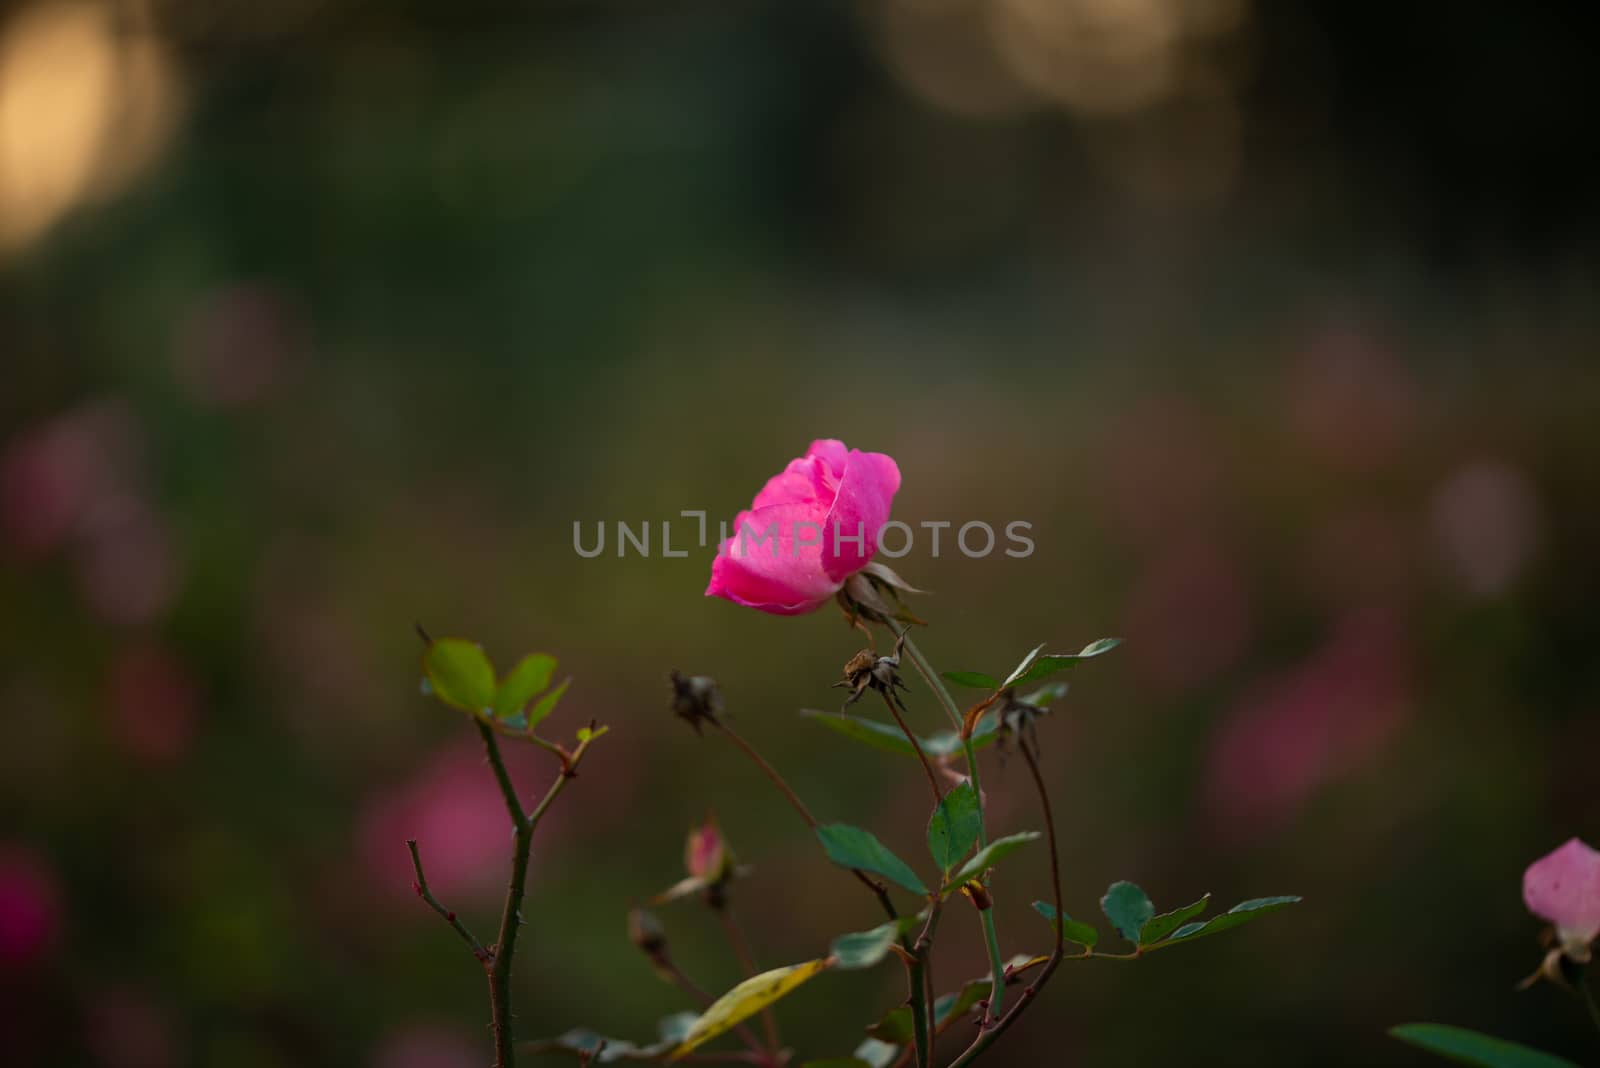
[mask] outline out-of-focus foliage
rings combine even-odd
[[[805,723],[860,642],[831,612],[780,621],[701,598],[711,556],[688,509],[730,520],[760,479],[818,435],[893,454],[905,475],[895,512],[918,536],[895,570],[934,595],[911,597],[940,668],[1001,667],[1041,640],[1065,650],[1101,633],[1126,637],[1036,724],[1062,834],[1065,911],[1090,917],[1110,880],[1133,879],[1157,902],[1295,889],[1306,904],[1135,966],[1068,961],[993,1063],[1190,1063],[1267,1064],[1427,1063],[1383,1032],[1399,1019],[1456,1020],[1578,1060],[1590,1055],[1581,1020],[1551,988],[1509,993],[1541,953],[1517,890],[1528,861],[1600,826],[1596,544],[1600,544],[1595,178],[1583,150],[1595,85],[1590,11],[1577,5],[1457,5],[1429,13],[1326,2],[1030,0],[752,4],[125,4],[35,0],[0,13],[0,1041],[15,1065],[458,1068],[486,1062],[484,983],[451,934],[413,895],[405,839],[425,841],[433,890],[485,929],[504,888],[508,832],[471,724],[418,694],[415,622],[480,639],[495,662],[547,649],[577,681],[543,728],[563,738],[595,717],[613,728],[539,830],[518,982],[521,1033],[647,1035],[686,1004],[627,943],[627,907],[680,877],[682,832],[713,806],[750,872],[730,889],[761,966],[816,958],[835,936],[879,921],[777,794],[713,732],[699,739],[668,712],[666,670],[716,675],[737,728],[778,765],[822,822],[868,825],[894,856],[921,858],[928,802],[917,767]],[[887,966],[808,983],[775,1008],[808,1059],[860,1048],[860,1024],[904,998]],[[1052,935],[1031,909],[1047,869],[1039,845],[1010,856],[993,889],[1004,954],[1037,954]],[[1021,761],[990,747],[981,781],[995,835],[1040,825]],[[713,923],[668,915],[677,963],[713,991],[741,978]],[[980,934],[952,900],[935,974],[944,991],[988,969]],[[1029,521],[1032,555],[963,556],[956,528]],[[547,753],[514,745],[509,771],[530,799],[556,773]],[[911,726],[932,737],[950,725],[912,679]],[[653,555],[620,554],[615,522],[651,523]],[[573,522],[609,531],[599,557],[574,552]],[[925,522],[948,521],[937,558]]]

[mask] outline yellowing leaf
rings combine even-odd
[[[696,1021],[682,1041],[667,1059],[678,1060],[712,1039],[717,1037],[786,995],[831,965],[827,957],[764,972],[741,982],[715,1001]]]

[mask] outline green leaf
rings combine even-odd
[[[1062,928],[1064,939],[1091,949],[1097,943],[1098,933],[1093,926],[1075,920],[1065,914],[1061,914],[1059,918]],[[1057,923],[1058,917],[1054,904],[1042,901],[1034,901],[1032,907],[1048,920]]]
[[[1125,881],[1120,881],[1111,885],[1101,900],[1102,909],[1115,928],[1130,942],[1138,945],[1142,928],[1154,916],[1154,907],[1145,892],[1135,884]]]
[[[831,713],[810,709],[803,709],[800,714],[840,734],[875,748],[914,757],[915,751],[903,732],[896,725],[856,716]]]
[[[1095,657],[1111,650],[1121,643],[1121,639],[1107,638],[1092,642],[1077,654],[1047,654],[1038,657],[1030,667],[1011,684],[1017,685],[1045,678],[1059,671],[1073,666],[1079,661]]]
[[[880,750],[914,758],[915,750],[897,725],[867,718],[803,708],[799,714],[846,737]],[[925,753],[931,757],[949,756],[962,750],[960,738],[953,730],[919,739]],[[986,717],[986,722],[975,731],[972,739],[975,751],[995,742],[998,723],[991,717]]]
[[[977,795],[969,782],[962,782],[946,794],[936,807],[930,819],[927,830],[928,847],[941,872],[947,873],[966,856],[976,843],[981,827],[981,819]]]
[[[914,1024],[911,1010],[909,1006],[902,1004],[892,1009],[879,1020],[866,1029],[868,1036],[882,1042],[897,1045],[908,1045],[914,1041]]]
[[[947,671],[941,673],[941,677],[946,681],[956,685],[968,688],[993,691],[998,688],[998,684],[994,678],[984,673],[968,671]]]
[[[867,830],[844,824],[833,824],[817,827],[817,835],[830,859],[843,867],[858,869],[880,875],[916,894],[925,895],[929,892],[915,872]]]
[[[576,740],[581,743],[593,741],[609,732],[609,725],[601,725],[593,728],[588,726],[580,727],[576,732]]]
[[[1388,1032],[1391,1036],[1450,1060],[1486,1068],[1578,1068],[1573,1062],[1539,1050],[1463,1028],[1433,1023],[1411,1023],[1391,1028]]]
[[[854,1058],[862,1061],[870,1068],[888,1068],[899,1056],[899,1049],[895,1046],[867,1037],[854,1052]]]
[[[1168,945],[1211,935],[1236,927],[1260,916],[1303,900],[1298,896],[1287,895],[1252,899],[1236,905],[1226,913],[1216,916],[1205,922],[1189,923],[1178,928],[1163,944]]]
[[[902,917],[869,930],[842,935],[835,939],[830,948],[830,954],[836,966],[845,970],[858,970],[873,967],[883,959],[905,931],[923,920],[922,914]]]
[[[1048,643],[1044,643],[1031,650],[1005,679],[1000,688],[1010,687],[1017,683],[1030,669],[1040,654]]]
[[[1028,670],[1015,681],[1014,685],[1021,685],[1043,679],[1072,666],[1076,663],[1077,658],[1069,655],[1058,655],[1048,654],[1038,658]]]
[[[433,693],[447,704],[477,716],[492,715],[496,693],[495,670],[480,645],[465,639],[445,638],[432,642],[423,655],[423,671]]]
[[[1165,936],[1205,911],[1209,903],[1210,895],[1206,894],[1200,900],[1176,910],[1156,916],[1144,924],[1138,941],[1142,945],[1149,945],[1159,941]]]
[[[968,981],[958,992],[940,996],[935,1003],[935,1026],[942,1026],[948,1021],[968,1012],[981,1000],[992,992],[992,981],[986,976],[984,979]]]
[[[719,1036],[783,997],[831,965],[825,958],[770,970],[744,980],[719,998],[701,1014],[667,1059],[676,1061],[708,1041]]]
[[[557,663],[556,659],[545,654],[530,654],[523,657],[500,683],[494,696],[493,705],[495,718],[504,720],[522,711],[533,698],[547,688]]]
[[[1040,707],[1048,705],[1051,701],[1059,699],[1065,696],[1070,688],[1065,682],[1056,682],[1047,684],[1029,693],[1021,699],[1024,703]]]
[[[964,864],[948,882],[947,891],[955,889],[968,880],[978,876],[987,869],[995,865],[1000,859],[1024,845],[1041,837],[1040,832],[1024,831],[992,841]]]
[[[526,718],[527,725],[526,729],[530,731],[551,714],[557,703],[567,690],[571,681],[570,677],[542,697],[528,710]]]

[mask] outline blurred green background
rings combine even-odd
[[[1580,1012],[1554,989],[1511,992],[1541,954],[1519,894],[1523,866],[1574,834],[1600,840],[1597,632],[1597,181],[1588,141],[1594,29],[1582,5],[1403,7],[1239,0],[863,0],[857,3],[213,3],[161,0],[110,6],[47,0],[0,14],[0,1058],[10,1065],[464,1068],[489,1062],[484,981],[457,941],[412,895],[404,838],[421,838],[438,892],[489,938],[509,840],[469,723],[419,695],[415,622],[483,641],[498,661],[545,649],[576,677],[551,730],[598,718],[613,727],[540,833],[516,997],[522,1035],[586,1026],[638,1040],[683,1003],[625,940],[625,908],[679,878],[684,831],[713,809],[751,874],[734,897],[764,964],[801,960],[877,918],[871,900],[826,864],[778,796],[720,739],[698,739],[667,713],[667,670],[716,675],[737,723],[826,819],[851,819],[918,858],[926,789],[910,762],[852,747],[795,714],[834,706],[839,667],[860,645],[832,610],[781,620],[701,597],[711,558],[577,557],[572,524],[732,515],[815,436],[895,455],[904,473],[898,519],[1034,523],[1027,560],[916,551],[894,566],[922,588],[923,644],[940,667],[1001,672],[1040,640],[1065,651],[1113,633],[1127,644],[1083,669],[1041,739],[1059,810],[1068,911],[1088,917],[1109,881],[1135,879],[1162,905],[1300,892],[1307,903],[1233,934],[1137,963],[1070,963],[992,1063],[1426,1064],[1382,1032],[1412,1018],[1461,1023],[1592,1060]],[[818,979],[780,1006],[787,1036],[806,1056],[846,1053],[903,984],[891,967]],[[1015,858],[996,887],[1005,953],[1045,948],[1043,851]],[[709,988],[738,978],[712,919],[690,902],[663,911],[677,958]],[[1023,768],[984,758],[1000,829],[1038,826]],[[935,966],[943,988],[985,971],[976,923],[953,912]],[[914,681],[910,706],[923,729],[943,726],[933,699]],[[529,751],[516,764],[530,794],[553,770]]]

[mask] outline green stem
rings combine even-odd
[[[979,819],[979,848],[987,847],[988,841],[979,770],[971,740],[964,735],[962,714],[940,677],[910,635],[909,630],[891,623],[890,628],[904,645],[914,667],[945,710],[958,734],[962,734],[962,744],[970,781],[976,799]],[[979,911],[991,967],[992,981],[989,1003],[985,1011],[985,1023],[997,1017],[1004,1001],[1004,970],[992,908]]]
[[[515,1068],[515,1052],[511,1006],[512,967],[518,934],[522,925],[521,908],[524,897],[533,833],[545,813],[576,770],[591,741],[585,740],[569,755],[563,753],[561,770],[543,798],[530,815],[524,811],[501,754],[494,729],[480,720],[478,725],[490,764],[500,789],[515,832],[511,873],[497,941],[489,969],[492,1026],[495,1039],[496,1068]]]

